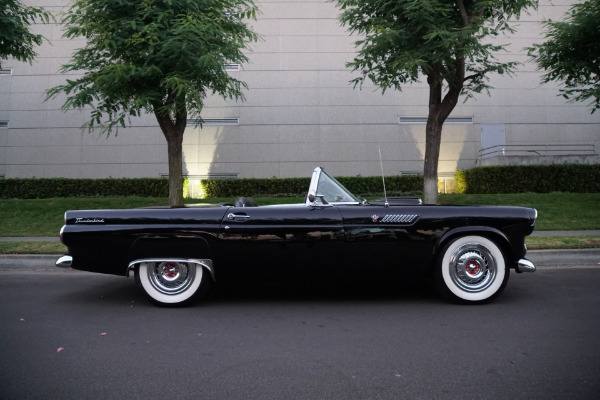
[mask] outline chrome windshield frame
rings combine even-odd
[[[326,173],[320,166],[314,169],[312,176],[308,194],[306,198],[306,206],[322,206],[345,205],[357,205],[361,204],[360,200],[339,182],[333,177]],[[339,201],[334,198],[331,198],[330,193],[324,193],[322,183],[325,182],[333,188],[335,188],[335,192],[336,192],[342,195]],[[314,200],[310,200],[311,196]]]

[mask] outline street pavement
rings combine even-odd
[[[136,288],[133,279],[61,269],[56,272],[0,272],[0,400],[38,400],[59,399],[146,400],[175,398],[179,400],[389,400],[393,399],[472,400],[558,399],[598,400],[600,391],[600,268],[542,268],[537,272],[512,277],[503,295],[486,306],[463,306],[444,301],[430,289],[366,286],[359,290],[336,288],[321,290],[295,285],[216,285],[204,302],[190,308],[154,308]]]

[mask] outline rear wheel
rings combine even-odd
[[[440,255],[435,273],[436,286],[442,295],[458,302],[470,304],[485,303],[495,299],[504,289],[509,279],[509,270],[506,266],[504,255],[498,246],[492,240],[476,235],[458,238],[446,246]]]
[[[210,275],[201,266],[194,263],[190,263],[175,261],[159,261],[155,262],[144,262],[139,264],[135,274],[137,286],[141,287],[149,299],[154,303],[158,305],[186,305],[196,300],[205,295],[212,281]]]

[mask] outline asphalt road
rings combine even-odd
[[[391,291],[375,288],[358,293],[351,290],[309,293],[283,288],[233,286],[216,288],[207,302],[194,307],[175,309],[155,308],[136,289],[132,278],[112,277],[65,270],[54,272],[17,269],[0,271],[0,399],[216,399],[220,400],[253,399],[599,399],[600,387],[600,267],[545,267],[532,274],[513,274],[505,292],[495,303],[483,306],[459,306],[445,302],[428,290]]]

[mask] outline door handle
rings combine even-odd
[[[231,221],[243,222],[251,218],[250,216],[243,214],[238,214],[230,213],[227,215],[227,219]]]

